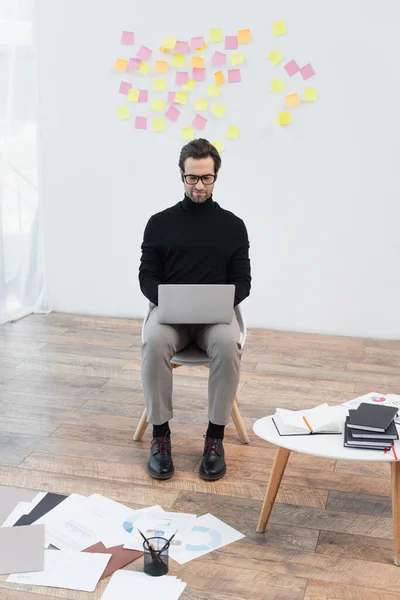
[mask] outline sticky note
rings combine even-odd
[[[177,108],[173,106],[169,106],[165,114],[165,116],[174,122],[177,120],[181,113]]]
[[[119,93],[123,94],[127,94],[129,89],[132,88],[132,84],[130,82],[122,81],[121,81],[119,89]]]
[[[201,130],[204,129],[205,126],[207,122],[207,119],[201,115],[196,115],[193,121],[193,127],[194,127]]]
[[[138,129],[147,129],[147,117],[137,116],[135,118],[135,128]]]
[[[194,128],[192,127],[183,127],[181,132],[183,140],[192,140],[195,136]]]
[[[168,92],[168,102],[169,104],[173,104],[175,102],[175,98],[176,92]]]
[[[195,48],[195,51],[198,53],[203,53],[204,51],[207,47],[207,43],[204,41],[203,40],[203,45],[201,47],[197,48]]]
[[[137,58],[130,58],[129,60],[128,67],[128,71],[135,71],[139,70],[141,63],[141,59]]]
[[[238,40],[237,36],[226,36],[225,39],[225,49],[230,50],[236,50],[238,47]]]
[[[147,103],[148,101],[148,90],[139,90],[139,100],[138,98],[139,103]]]
[[[281,21],[275,22],[272,26],[274,35],[276,36],[280,36],[286,34],[287,32],[287,28],[285,23],[282,19]]]
[[[221,153],[224,151],[224,147],[223,144],[221,140],[215,140],[212,144],[217,150],[220,154]]]
[[[244,56],[242,52],[238,52],[231,55],[231,63],[233,66],[241,64],[244,62]]]
[[[192,37],[191,40],[191,45],[192,49],[202,49],[204,44],[204,40],[203,36],[198,36],[196,37]]]
[[[164,118],[153,118],[152,121],[152,125],[153,131],[158,131],[156,132],[163,131],[164,131],[165,127],[165,125]]]
[[[113,69],[121,72],[125,72],[127,70],[128,64],[128,60],[117,58],[113,66]]]
[[[204,59],[203,57],[199,57],[193,56],[190,61],[190,66],[193,68],[203,68],[204,66]]]
[[[239,44],[248,43],[251,41],[251,33],[250,29],[241,29],[243,30],[238,30],[238,34],[237,35]]]
[[[208,100],[206,99],[196,99],[194,109],[199,112],[203,112],[208,110]]]
[[[223,35],[222,28],[212,28],[210,31],[210,41],[216,43],[221,42],[223,39]]]
[[[225,81],[224,75],[222,71],[218,71],[214,73],[214,75],[215,81],[218,86],[222,85]]]
[[[300,103],[300,99],[298,93],[294,93],[286,95],[285,100],[285,105],[289,107],[295,106],[299,104]]]
[[[236,83],[241,81],[241,74],[240,69],[232,69],[228,70],[228,82],[231,83]]]
[[[207,90],[207,95],[213,97],[219,97],[220,93],[220,88],[218,85],[214,84],[209,84]]]
[[[165,105],[165,101],[160,99],[157,99],[157,98],[153,100],[151,104],[151,109],[156,111],[159,112],[163,112]]]
[[[163,46],[162,45],[159,49],[161,53],[167,53],[168,51],[168,49],[167,49]]]
[[[200,68],[194,67],[192,73],[192,79],[194,79],[196,81],[203,81],[205,80],[206,72],[205,68]]]
[[[126,45],[130,45],[134,44],[134,32],[128,31],[123,31],[122,34],[121,39],[121,43]]]
[[[238,127],[230,125],[231,126],[228,126],[226,135],[229,139],[236,140],[238,139],[240,134],[240,130]]]
[[[303,100],[307,102],[315,102],[317,99],[318,91],[317,93],[317,88],[305,88],[304,91]]]
[[[306,80],[310,78],[315,75],[315,72],[311,64],[309,63],[301,68],[300,67],[300,72],[304,80]]]
[[[123,106],[117,109],[117,113],[120,119],[122,120],[126,119],[130,117],[130,112],[127,106]]]
[[[155,66],[155,71],[159,73],[169,72],[168,71],[168,62],[166,61],[156,61]]]
[[[172,61],[172,65],[178,68],[182,68],[185,64],[186,62],[186,58],[184,55],[180,54],[174,54]]]
[[[152,50],[142,45],[136,55],[139,59],[146,61],[150,59],[152,54]]]
[[[226,62],[226,54],[222,53],[223,52],[216,51],[213,56],[212,59],[212,63],[216,65],[221,66],[225,64]]]
[[[133,102],[138,102],[139,100],[139,90],[137,89],[132,89],[132,88],[128,90],[128,101]]]
[[[284,58],[282,54],[276,49],[274,49],[267,57],[270,62],[275,66],[277,66],[283,59]]]
[[[289,125],[291,122],[291,115],[290,111],[284,111],[278,113],[278,119],[277,117],[278,123],[279,125],[284,126]]]
[[[189,77],[187,72],[177,72],[175,81],[177,85],[182,85],[187,83]]]
[[[218,102],[213,106],[213,107],[211,111],[217,118],[222,118],[226,111],[227,110],[225,106]]]
[[[161,78],[155,78],[153,81],[153,90],[156,91],[160,92],[165,91],[166,87],[166,80]]]
[[[176,44],[176,38],[167,36],[167,37],[164,38],[163,46],[166,50],[170,50],[175,48]]]
[[[141,61],[140,68],[139,66],[138,72],[144,75],[145,75],[149,72],[150,68],[150,63],[144,62],[146,61]]]
[[[187,93],[178,91],[179,92],[175,92],[175,96],[174,103],[179,104],[186,104],[187,102]]]
[[[292,60],[284,66],[284,68],[287,73],[290,77],[294,76],[300,69],[296,61],[294,60]]]
[[[282,93],[284,90],[284,80],[282,79],[275,79],[275,78],[271,80],[270,91],[273,92]]]
[[[189,43],[186,41],[177,41],[175,47],[175,49],[176,53],[181,54],[185,54],[188,52],[189,48]]]
[[[187,83],[182,86],[182,90],[186,91],[187,92],[192,91],[195,89],[196,83],[194,79],[189,78]]]

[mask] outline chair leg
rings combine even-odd
[[[244,444],[249,444],[249,438],[246,430],[241,416],[238,407],[238,401],[236,396],[233,404],[231,416],[234,424],[236,428],[240,441]]]
[[[146,430],[148,425],[147,418],[146,409],[144,409],[144,410],[141,417],[134,434],[133,439],[135,441],[140,441],[142,438]]]

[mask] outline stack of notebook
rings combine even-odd
[[[346,419],[344,438],[344,446],[349,447],[378,450],[390,449],[395,440],[399,439],[397,430],[394,419],[397,415],[398,407],[393,407],[361,403],[357,409],[353,410],[349,409],[349,415]]]

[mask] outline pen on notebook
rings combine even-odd
[[[312,434],[313,432],[313,431],[308,421],[304,415],[303,417],[302,417],[306,425],[310,431]]]

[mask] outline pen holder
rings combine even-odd
[[[151,576],[160,576],[165,575],[168,571],[169,549],[169,541],[162,537],[152,537],[147,539],[147,541],[143,543],[144,553],[144,572]]]

